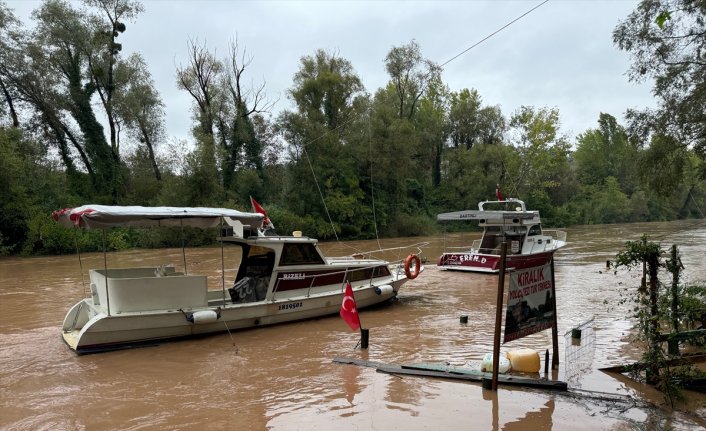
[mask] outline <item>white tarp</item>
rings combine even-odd
[[[225,208],[187,207],[153,207],[131,206],[84,205],[76,208],[68,208],[54,212],[53,217],[57,222],[70,227],[79,227],[89,229],[125,226],[138,227],[167,226],[191,226],[204,228],[218,226],[222,218],[238,221],[244,225],[256,228],[262,227],[263,215],[258,213],[247,213]]]

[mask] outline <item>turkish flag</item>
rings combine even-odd
[[[352,330],[356,330],[361,327],[360,320],[356,305],[355,300],[353,293],[352,288],[348,280],[346,283],[346,287],[341,306],[340,315],[346,323],[350,326]]]
[[[499,201],[503,201],[504,200],[503,197],[499,184],[496,187],[496,196]]]
[[[266,212],[260,204],[251,196],[250,197],[251,203],[255,212],[257,212],[263,215],[263,226],[266,228],[270,228],[274,229],[273,225],[269,219]]]

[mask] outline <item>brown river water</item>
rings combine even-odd
[[[680,247],[687,281],[706,280],[706,221],[676,222],[576,227],[567,230],[569,244],[555,255],[560,367],[547,377],[568,382],[568,393],[503,386],[495,394],[478,383],[385,374],[368,367],[333,363],[336,356],[394,364],[430,362],[477,367],[484,354],[492,351],[498,277],[438,270],[434,263],[445,245],[469,244],[479,233],[456,234],[433,238],[412,238],[321,244],[326,254],[337,255],[427,241],[425,272],[403,286],[396,302],[361,312],[362,325],[370,330],[370,347],[365,351],[355,347],[360,336],[336,316],[162,344],[158,346],[81,356],[74,355],[61,340],[60,327],[66,310],[83,296],[87,269],[104,267],[103,253],[57,257],[0,259],[0,430],[395,430],[458,429],[477,430],[563,430],[704,429],[706,425],[706,395],[685,391],[687,399],[672,410],[657,391],[621,375],[604,373],[598,368],[637,361],[641,353],[631,340],[630,304],[620,304],[620,296],[640,285],[639,271],[606,271],[606,261],[613,259],[626,240],[635,240],[645,233],[666,248],[675,243]],[[172,263],[183,269],[182,249],[129,251],[107,254],[108,267],[145,266]],[[188,273],[211,273],[209,288],[220,289],[221,248],[186,249]],[[503,345],[501,352],[526,347],[542,352],[540,377],[544,377],[544,351],[551,348],[550,329]],[[580,349],[565,334],[574,327],[593,319],[584,329]],[[405,258],[407,251],[388,253],[389,260]],[[225,261],[238,258],[225,248]],[[460,315],[469,315],[468,324],[460,324]],[[226,281],[234,274],[226,270]]]

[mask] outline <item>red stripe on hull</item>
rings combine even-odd
[[[485,272],[499,272],[500,256],[496,255],[469,253],[444,253],[439,259],[437,265],[445,269]],[[506,267],[514,269],[523,269],[543,265],[549,262],[554,252],[555,251],[546,252],[528,255],[508,255],[506,259]]]

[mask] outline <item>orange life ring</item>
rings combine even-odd
[[[404,264],[404,268],[406,276],[410,280],[414,279],[418,276],[420,272],[421,262],[419,257],[415,254],[410,254],[405,260]],[[412,265],[414,265],[414,271],[410,270]]]

